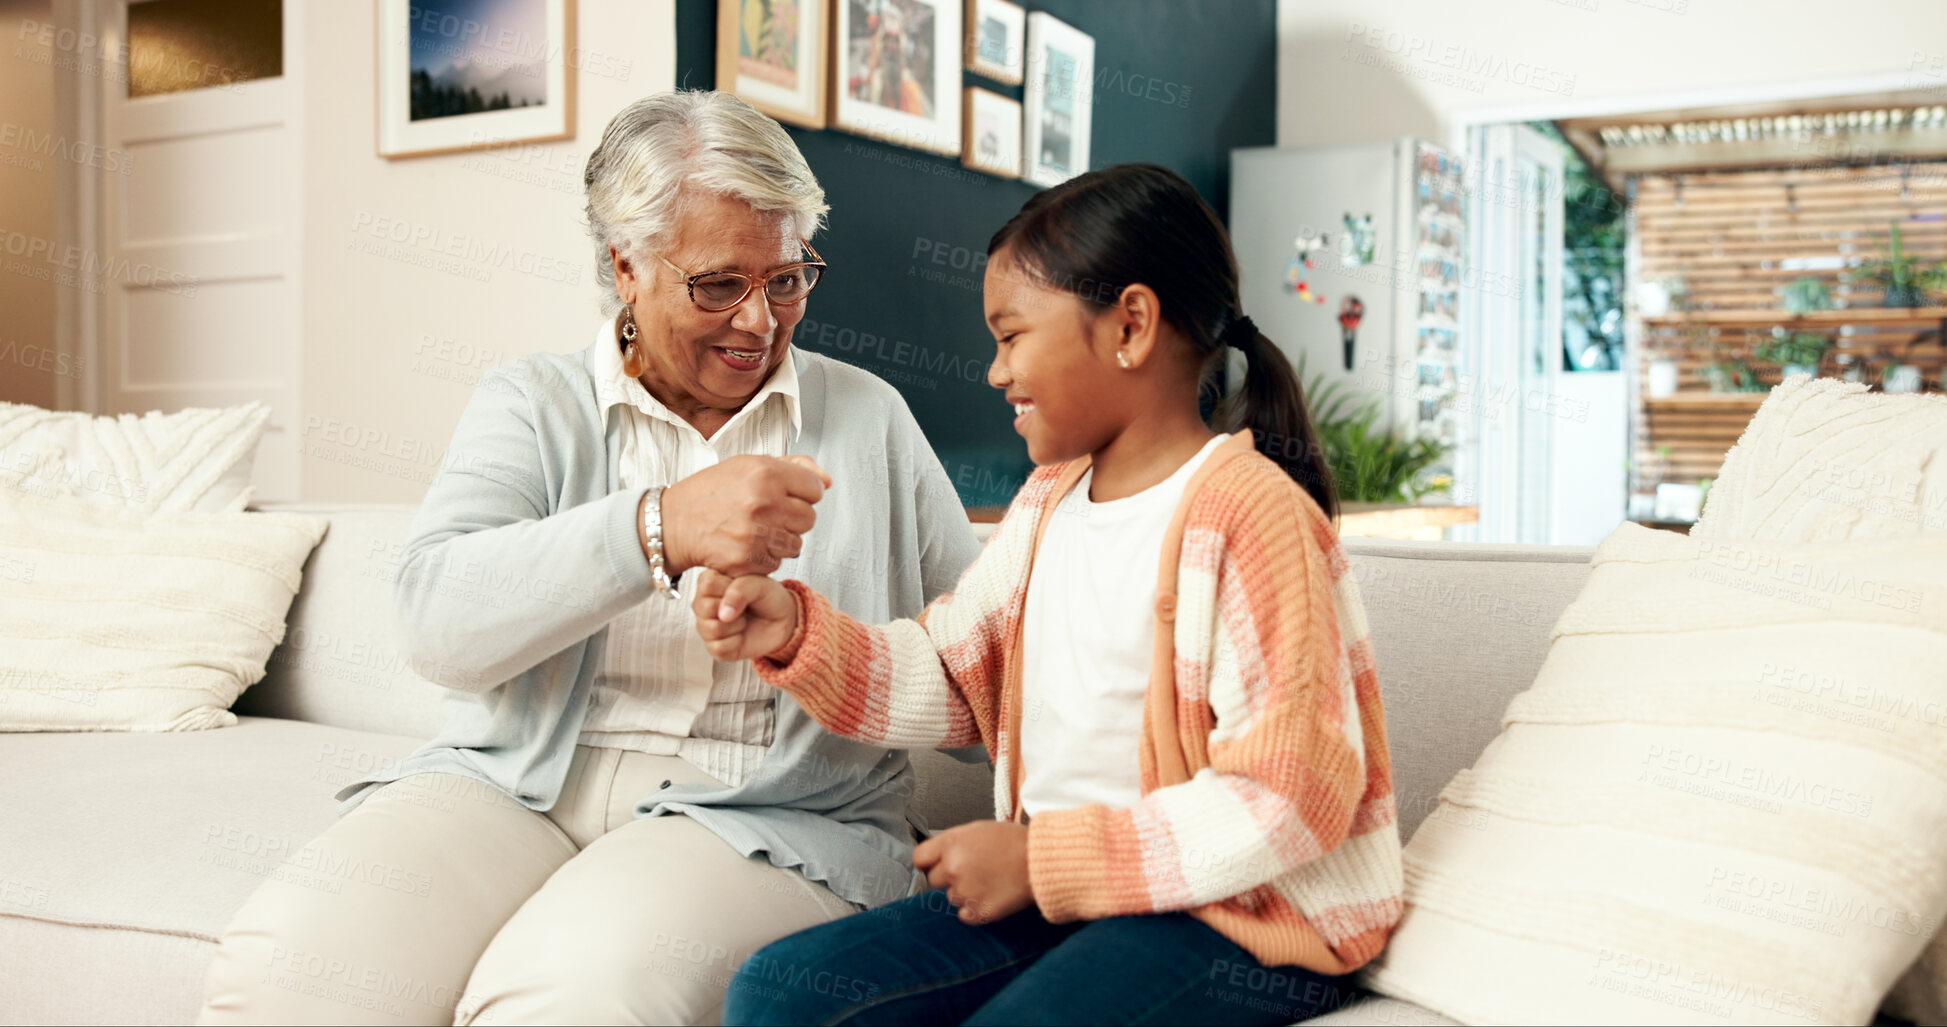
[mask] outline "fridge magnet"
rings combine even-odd
[[[1347,371],[1353,370],[1357,330],[1363,317],[1364,310],[1363,303],[1355,295],[1348,295],[1341,302],[1338,319],[1342,332],[1344,366]]]
[[[1345,231],[1340,240],[1340,256],[1342,265],[1349,267],[1368,265],[1373,262],[1376,245],[1376,236],[1371,213],[1356,218],[1348,211],[1342,218]]]
[[[1310,255],[1313,250],[1324,250],[1328,245],[1327,237],[1322,234],[1301,233],[1294,240],[1294,254],[1287,266],[1284,283],[1286,290],[1296,295],[1301,301],[1323,303],[1323,297],[1311,291],[1306,278],[1306,272],[1315,268]]]

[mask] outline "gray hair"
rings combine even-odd
[[[794,142],[778,123],[729,93],[689,89],[656,94],[633,102],[610,121],[584,169],[588,226],[595,245],[596,275],[605,313],[613,315],[622,309],[608,252],[610,248],[636,263],[672,230],[687,192],[727,195],[748,203],[757,211],[788,216],[800,239],[808,239],[822,225],[828,208],[823,191]]]

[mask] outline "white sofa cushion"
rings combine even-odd
[[[24,404],[0,403],[0,486],[44,496],[62,496],[102,508],[164,511],[232,512],[242,510],[248,502],[256,449],[271,409],[259,401],[228,408],[191,408],[172,413],[151,412],[143,415],[96,416],[77,412],[55,412]]]
[[[1410,839],[1425,819],[1434,814],[1475,822],[1478,812],[1439,805],[1438,794],[1455,773],[1469,766],[1500,730],[1499,715],[1511,698],[1531,685],[1548,652],[1549,630],[1586,581],[1593,547],[1475,544],[1347,538],[1342,541],[1366,609],[1386,720],[1398,822],[1402,839]]]
[[[1693,536],[1791,541],[1895,536],[1947,531],[1947,397],[1936,395],[1889,395],[1831,379],[1793,379],[1772,391],[1728,455]],[[1947,934],[1938,934],[1888,997],[1887,1012],[1920,1023],[1947,1023]]]
[[[264,679],[244,693],[233,710],[239,714],[303,720],[349,728],[430,739],[443,725],[442,701],[448,690],[425,679],[410,666],[393,607],[392,584],[413,515],[413,507],[393,504],[272,504],[265,511],[327,517],[331,528],[303,567],[304,586],[290,608],[286,636],[269,658]]]
[[[1947,396],[1874,394],[1863,384],[1795,376],[1772,390],[1726,457],[1692,536],[1794,541],[1896,536],[1947,530]]]
[[[293,514],[235,513],[143,513],[94,507],[71,499],[44,499],[17,492],[0,492],[0,731],[110,730],[143,731],[197,730],[234,724],[229,708],[241,691],[262,677],[267,658],[284,635],[286,613],[300,583],[300,568],[328,525],[323,519]]]
[[[1947,908],[1947,735],[1939,730],[1947,684],[1947,535],[1815,544],[1764,544],[1692,538],[1626,524],[1599,547],[1586,587],[1552,630],[1552,648],[1533,687],[1509,704],[1501,735],[1441,792],[1441,812],[1430,818],[1406,848],[1407,911],[1385,954],[1365,972],[1372,988],[1466,1022],[1865,1022]]]
[[[7,825],[31,827],[0,833],[0,1016],[0,1023],[190,1023],[200,1007],[202,982],[216,940],[242,902],[280,863],[333,822],[336,789],[411,752],[416,740],[291,721],[245,718],[230,730],[176,734],[30,734],[0,738],[0,807]],[[332,874],[318,873],[318,887],[332,887]]]

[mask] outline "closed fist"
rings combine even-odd
[[[786,664],[794,654],[781,651],[796,632],[800,614],[797,598],[783,585],[767,577],[753,575],[734,578],[706,569],[700,578],[693,605],[699,633],[712,657],[729,663],[768,656]]]
[[[666,566],[672,577],[694,567],[705,567],[734,576],[771,574],[783,560],[797,556],[802,551],[802,537],[816,521],[813,509],[832,480],[808,455],[785,458],[745,455],[732,457],[665,488],[662,499],[663,547]]]

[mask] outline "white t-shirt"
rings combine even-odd
[[[1027,815],[1100,803],[1115,808],[1132,806],[1140,799],[1139,738],[1152,658],[1157,577],[1164,536],[1193,472],[1227,436],[1218,435],[1166,480],[1129,497],[1105,502],[1090,502],[1091,469],[1057,505],[1034,561],[1024,608],[1021,741],[1023,780],[1020,802]]]

